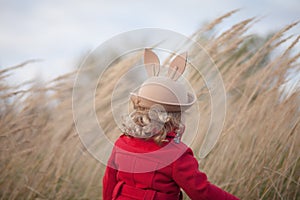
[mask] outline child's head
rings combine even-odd
[[[196,99],[194,95],[186,90],[184,85],[178,82],[177,79],[181,76],[185,69],[186,63],[186,53],[176,57],[171,63],[168,72],[168,76],[158,76],[160,71],[160,65],[159,60],[155,53],[150,50],[146,49],[144,56],[144,61],[147,72],[150,77],[142,84],[137,93],[131,93],[131,97],[134,107],[134,111],[129,116],[124,119],[123,125],[125,129],[125,133],[134,137],[145,138],[153,138],[157,143],[161,143],[166,140],[166,137],[169,132],[182,132],[184,126],[181,120],[181,113],[185,110],[192,106]]]
[[[166,141],[166,137],[168,133],[182,131],[184,126],[181,120],[181,112],[167,112],[158,108],[153,107],[149,109],[144,107],[136,107],[132,113],[128,117],[124,119],[124,123],[123,125],[125,129],[125,134],[135,137],[142,138],[153,138],[154,141],[159,144]]]

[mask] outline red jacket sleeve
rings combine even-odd
[[[206,175],[198,170],[198,163],[193,154],[192,150],[190,148],[177,160],[173,164],[173,178],[177,184],[181,187],[192,200],[200,200],[204,199],[211,200],[237,200],[238,198],[226,192],[214,185],[209,182]]]
[[[112,153],[108,161],[108,165],[107,165],[103,179],[103,185],[102,194],[103,200],[111,200],[112,198],[113,191],[117,182],[117,172],[116,167],[114,163],[115,153],[114,148],[112,152]]]

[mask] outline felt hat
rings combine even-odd
[[[141,107],[150,108],[153,106],[158,104],[164,107],[165,110],[171,112],[178,112],[186,110],[190,107],[195,103],[196,99],[195,95],[188,91],[184,85],[176,80],[183,74],[185,69],[186,65],[187,54],[185,53],[179,55],[174,58],[171,62],[169,67],[167,76],[159,76],[160,68],[160,63],[158,58],[156,54],[149,49],[145,49],[144,56],[144,61],[145,67],[149,77],[140,87],[137,92],[131,93],[131,99],[135,107]]]

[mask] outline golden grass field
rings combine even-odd
[[[300,74],[299,61],[300,54],[295,48],[300,38],[299,34],[295,39],[285,33],[298,24],[288,25],[267,38],[257,39],[257,36],[248,34],[247,30],[255,25],[255,19],[246,19],[218,35],[207,34],[225,18],[230,18],[231,12],[204,26],[196,32],[191,37],[203,45],[217,65],[222,75],[227,96],[227,109],[224,127],[216,146],[208,156],[199,160],[200,170],[205,172],[211,182],[242,199],[300,199],[300,90],[293,90],[287,82],[286,73],[293,69]],[[18,68],[25,68],[30,61],[8,69],[0,70],[0,199],[101,199],[102,181],[103,172],[105,166],[92,157],[83,146],[76,131],[72,113],[72,89],[76,71],[43,84],[36,82],[23,83],[29,87],[13,86],[7,82],[7,77],[13,73],[18,73]],[[209,97],[203,80],[191,69],[188,78],[201,101],[198,102],[201,115],[199,137],[192,144],[196,157],[208,123],[210,114]],[[120,134],[115,125],[110,109],[110,94],[116,82],[112,81],[96,94],[96,109],[99,120],[105,131],[109,131],[110,136],[114,139]],[[116,80],[134,64],[141,57],[122,60],[107,70],[107,80]],[[190,49],[188,58],[202,65],[209,65],[205,54]],[[278,47],[293,39],[286,48],[278,53]]]

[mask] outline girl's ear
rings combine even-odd
[[[175,81],[182,75],[185,70],[187,58],[187,52],[185,52],[175,57],[171,63],[169,68],[168,73],[169,78],[170,78]]]
[[[160,62],[158,57],[154,52],[149,49],[145,49],[144,54],[144,62],[147,73],[149,77],[154,76],[158,76],[160,71]]]

